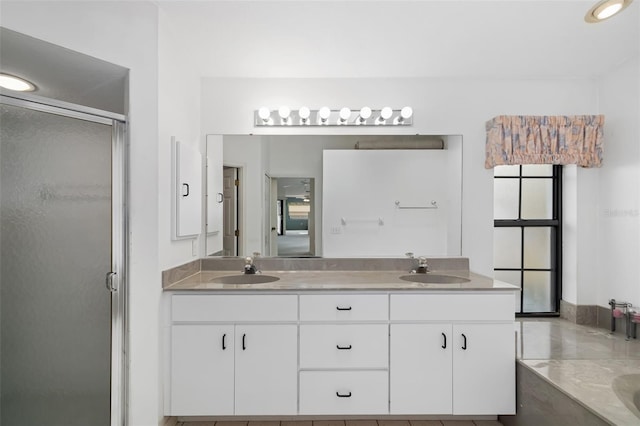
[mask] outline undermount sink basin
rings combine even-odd
[[[407,281],[419,283],[449,284],[458,283],[466,283],[470,281],[469,279],[461,277],[446,275],[442,275],[426,273],[427,274],[413,274],[401,276],[400,279]]]
[[[218,277],[211,280],[212,283],[228,284],[260,284],[274,282],[279,280],[281,278],[273,276],[258,274],[240,274],[236,275],[233,275]]]

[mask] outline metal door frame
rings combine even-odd
[[[111,289],[111,417],[110,421],[112,426],[126,425],[128,392],[126,363],[128,355],[128,338],[126,331],[128,312],[128,287],[127,282],[128,260],[128,211],[129,191],[126,183],[129,172],[127,121],[124,115],[24,93],[12,92],[0,88],[0,103],[111,126],[112,130],[112,175],[111,270],[107,277],[106,284]]]

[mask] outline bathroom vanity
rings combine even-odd
[[[165,414],[175,416],[237,416],[374,415],[491,415],[515,413],[515,363],[514,298],[517,287],[462,270],[438,271],[439,275],[461,278],[462,283],[416,283],[399,279],[403,272],[396,270],[357,271],[307,270],[289,272],[264,271],[278,281],[256,284],[215,284],[220,277],[238,275],[237,270],[198,272],[165,288],[166,334],[166,369]]]

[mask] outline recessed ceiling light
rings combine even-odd
[[[591,7],[585,16],[585,21],[589,23],[594,23],[602,21],[615,15],[626,8],[634,0],[603,0]]]
[[[28,81],[18,77],[3,73],[0,73],[0,87],[16,91],[34,91],[36,87]]]

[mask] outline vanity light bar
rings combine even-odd
[[[254,125],[259,127],[290,126],[411,126],[413,122],[413,109],[407,106],[401,109],[393,109],[389,107],[385,107],[379,110],[374,110],[368,107],[353,110],[346,107],[336,110],[332,110],[327,107],[323,107],[317,110],[311,110],[305,106],[298,109],[291,109],[285,105],[278,108],[262,107],[254,112]]]

